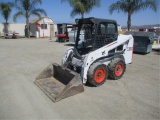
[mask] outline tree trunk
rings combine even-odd
[[[29,18],[27,16],[26,20],[27,30],[27,38],[30,38],[30,34],[29,25]]]
[[[127,25],[128,31],[130,31],[131,25],[131,15],[132,14],[128,13],[128,18]]]
[[[84,13],[81,14],[81,19],[84,19]],[[82,30],[84,27],[84,23],[81,27]]]
[[[8,33],[8,21],[6,19],[5,28],[5,32]]]
[[[82,13],[81,16],[82,20],[84,17],[84,13]]]

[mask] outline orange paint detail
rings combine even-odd
[[[124,67],[122,63],[120,62],[116,65],[115,70],[115,75],[117,76],[121,76],[124,70]]]
[[[107,73],[106,72],[105,68],[101,67],[102,68],[99,68],[95,71],[94,76],[94,80],[98,83],[104,82],[102,81],[104,80]]]

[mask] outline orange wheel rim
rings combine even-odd
[[[106,74],[106,72],[105,68],[101,67],[102,68],[99,68],[95,71],[94,78],[97,83],[101,83],[105,78]]]
[[[120,62],[116,65],[115,70],[115,75],[117,76],[121,76],[124,70],[124,67],[122,63]]]

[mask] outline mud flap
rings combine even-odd
[[[51,64],[43,71],[36,77],[35,84],[49,97],[52,101],[56,102],[64,98],[66,98],[82,92],[84,91],[84,87],[83,86],[82,81],[79,74],[75,72],[68,69],[64,68],[59,65],[55,63],[54,63],[52,64]]]

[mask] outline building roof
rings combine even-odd
[[[43,17],[39,18],[34,18],[29,22],[32,24],[37,23],[41,20],[45,18],[48,18],[52,20],[53,21],[51,18],[47,17]]]

